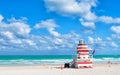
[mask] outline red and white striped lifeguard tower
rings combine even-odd
[[[74,64],[75,68],[92,68],[92,61],[90,59],[89,49],[87,45],[86,45],[84,40],[80,40],[78,45],[77,48],[77,56],[74,60]]]

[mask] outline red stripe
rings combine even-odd
[[[76,64],[92,64],[92,62],[79,62]]]
[[[77,50],[88,50],[88,48],[77,48]]]

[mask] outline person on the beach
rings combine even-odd
[[[111,63],[110,60],[108,60],[109,68],[110,66]]]

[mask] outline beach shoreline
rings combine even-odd
[[[61,65],[31,65],[27,66],[29,65],[24,66],[26,65],[22,66],[0,66],[0,75],[42,75],[40,74],[49,75],[49,74],[56,75],[79,75],[77,74],[86,75],[120,75],[120,70],[119,72],[120,66],[120,64],[93,64],[93,68],[83,68],[79,69],[71,68],[63,68],[64,65],[62,64],[63,65],[59,64]]]
[[[47,75],[51,75],[49,74],[54,75],[80,75],[78,74],[83,75],[120,75],[120,56],[95,56],[95,57],[91,59],[93,63],[93,68],[82,68],[78,69],[74,68],[64,68],[64,63],[70,63],[72,61],[73,57],[74,56],[69,56],[63,55],[65,56],[1,56],[0,59],[0,75],[43,75],[41,74]]]

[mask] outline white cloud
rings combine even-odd
[[[46,5],[46,8],[50,11],[54,11],[60,14],[70,16],[78,16],[84,20],[81,22],[85,21],[83,24],[82,22],[83,26],[84,26],[93,28],[94,26],[94,21],[95,21],[97,16],[93,13],[91,12],[91,8],[96,6],[96,1],[94,0],[80,0],[82,1],[71,0],[67,1],[69,0],[59,0],[61,1],[57,0],[44,0]],[[88,24],[89,22],[89,26]]]
[[[115,39],[120,39],[120,34],[112,34],[112,38]]]
[[[88,13],[83,16],[84,19],[88,21],[93,21],[94,22],[96,20],[97,16],[93,13],[89,11]]]
[[[17,18],[13,17],[9,19],[7,19],[9,23],[10,22],[20,22],[23,23],[21,22],[25,23],[28,19],[26,17],[22,17],[19,19],[15,19]]]
[[[53,19],[49,19],[44,21],[39,22],[41,23],[36,24],[34,29],[37,28],[35,29],[43,28],[47,29],[47,31],[53,36],[47,35],[49,36],[42,36],[31,34],[30,33],[32,29],[33,28],[30,28],[28,24],[21,19],[18,19],[18,20],[14,18],[13,17],[11,21],[10,18],[8,23],[2,21],[1,23],[0,21],[0,48],[3,50],[69,50],[74,48],[80,37],[80,35],[74,32],[72,32],[65,34],[61,34],[56,31],[55,32],[56,27],[60,26],[58,25],[57,25],[55,21]]]
[[[48,10],[53,11],[66,15],[75,15],[81,13],[82,13],[86,10],[82,10],[82,7],[79,7],[79,4],[74,0],[68,0],[70,1],[64,0],[59,1],[55,0],[45,0],[46,8],[47,6]],[[75,8],[76,8],[76,9],[75,10]],[[87,7],[87,9],[88,9],[88,8]]]
[[[50,29],[48,28],[53,28],[53,29],[57,27],[57,25],[53,19],[47,19],[49,20],[41,21],[41,23],[37,24],[36,24],[35,28],[45,28]]]
[[[28,24],[24,23],[26,22],[18,21],[16,19],[15,23],[14,21],[9,23],[1,22],[0,25],[0,32],[2,32],[7,33],[5,32],[9,33],[8,32],[12,34],[13,32],[16,37],[19,37],[17,36],[22,37],[27,37],[28,36],[30,31],[31,31],[31,29]]]
[[[13,44],[22,44],[22,40],[20,39],[13,39],[9,41]]]
[[[112,42],[111,45],[112,47],[116,47],[117,49],[118,45],[114,42]]]
[[[118,34],[120,34],[120,26],[112,26],[111,29],[112,31]]]
[[[110,28],[113,33],[114,31],[114,34],[112,34],[112,38],[115,39],[120,39],[120,26],[113,26]]]
[[[4,18],[1,14],[0,17],[0,23]]]
[[[57,37],[44,36],[42,37],[37,39],[38,38],[33,38],[35,39],[40,40],[37,45],[38,45],[38,48],[40,49],[47,50],[45,49],[53,50],[57,50],[55,49],[60,50],[70,50],[74,48],[76,44],[77,43],[78,43],[79,38],[80,40],[80,35],[79,35],[74,32],[71,32],[67,34],[62,34],[61,36]]]
[[[98,37],[94,40],[97,42],[101,42],[103,40],[99,37]]]
[[[88,36],[88,42],[92,44],[94,43],[94,39],[92,37]]]
[[[88,22],[82,22],[81,20],[81,24],[86,27],[89,28],[95,29],[95,27],[94,22],[90,22],[86,21]]]
[[[116,23],[120,24],[120,18],[113,18],[110,16],[101,16],[98,18],[98,22],[99,21],[106,23]]]
[[[58,26],[53,19],[47,19],[49,20],[42,21],[34,26],[36,27],[34,28],[38,28],[36,29],[41,28],[46,28],[50,34],[57,37],[61,35],[59,33],[55,31],[55,28],[58,27]]]
[[[94,30],[95,29],[88,28],[84,27],[86,28],[82,28],[81,30],[84,34],[85,33],[93,34]]]
[[[66,34],[61,34],[56,31],[55,31],[57,26],[58,27],[60,26],[57,24],[56,23],[53,19],[50,19],[42,21],[35,26],[36,29],[43,28],[47,29],[50,34],[54,36],[44,36],[34,35],[30,34],[31,30],[32,30],[26,22],[22,21],[21,22],[19,18],[19,21],[15,20],[16,21],[11,21],[10,23],[6,23],[2,21],[0,24],[0,48],[1,48],[0,50],[42,50],[40,51],[49,50],[63,50],[61,51],[68,50],[74,50],[76,46],[78,43],[79,39],[80,39],[83,37],[73,31]],[[102,38],[99,37],[95,38],[94,38],[90,36],[88,38],[89,43],[92,43],[93,47],[90,48],[102,49],[105,48],[106,45],[110,45],[112,47],[118,47],[118,45],[114,42],[115,43],[110,43],[104,42]],[[58,33],[59,34],[55,34],[54,32]]]
[[[110,41],[111,40],[113,39],[110,37],[106,37],[106,39]]]
[[[104,49],[102,50],[106,49],[106,45],[107,46],[106,44],[108,43],[108,41],[104,41],[102,38],[98,37],[94,38],[90,36],[88,36],[88,40],[89,46],[93,49],[98,49],[96,50]]]
[[[114,18],[110,16],[97,16],[94,11],[92,13],[91,9],[92,7],[96,7],[97,6],[97,2],[99,1],[95,0],[79,0],[81,1],[73,0],[68,0],[70,1],[66,0],[44,0],[46,5],[46,7],[49,11],[53,11],[63,15],[64,16],[75,16],[79,17],[79,20],[83,26],[89,28],[94,29],[96,28],[95,25],[96,22],[101,22],[109,24],[120,24],[120,19],[119,17],[115,18]]]
[[[25,42],[29,44],[31,46],[36,46],[36,44],[31,40],[25,40]]]
[[[109,51],[107,52],[111,51],[118,50],[119,46],[118,45],[119,42],[114,40],[112,37],[107,37],[106,40],[100,37],[92,38],[94,37],[88,36],[88,41],[89,45],[88,43],[89,47],[92,47],[90,48],[95,49],[99,52],[104,51],[101,53],[105,52]]]
[[[0,33],[1,34],[7,38],[8,39],[13,39],[14,37],[13,33],[9,31],[5,31]]]
[[[56,38],[54,43],[57,44],[63,44],[64,43],[62,39],[60,38]]]
[[[59,0],[61,1],[55,0],[44,0],[46,5],[46,8],[51,11],[56,11],[54,12],[60,13],[66,15],[77,15],[89,13],[90,10],[92,6],[96,6],[96,4],[94,0],[82,0],[78,2],[75,0],[68,0],[70,1],[66,0]]]
[[[10,50],[14,49],[12,50],[17,49],[18,49],[18,50],[23,48],[24,49],[22,46],[23,45],[27,45],[27,44],[31,45],[32,43],[33,42],[29,42],[25,44],[24,40],[27,40],[31,38],[29,38],[29,34],[31,30],[31,29],[28,24],[25,24],[27,23],[22,20],[20,22],[20,18],[18,22],[18,20],[14,18],[15,21],[11,21],[7,23],[2,21],[0,23],[0,39],[2,39],[0,42],[0,46],[3,47],[5,47],[3,48],[7,50],[12,49]],[[29,46],[25,46],[29,48],[31,47]]]

